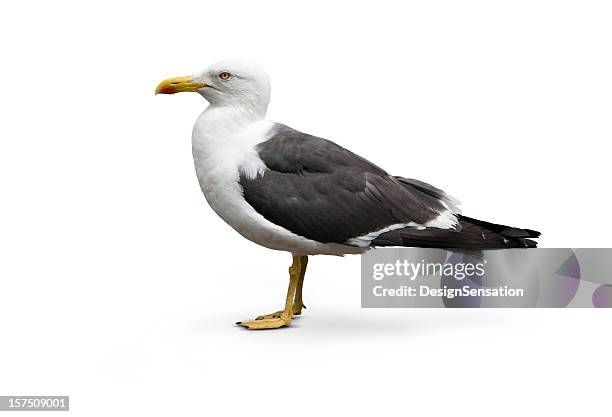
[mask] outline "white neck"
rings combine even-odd
[[[249,176],[254,176],[263,169],[263,163],[259,160],[254,146],[268,139],[268,134],[274,123],[264,120],[265,112],[255,113],[239,106],[221,106],[211,105],[200,115],[193,129],[192,146],[195,165],[200,183],[204,190],[207,182],[216,177],[211,173],[220,169],[230,169],[236,176],[239,169],[248,172]]]
[[[218,137],[225,137],[237,131],[242,130],[255,123],[264,119],[266,111],[265,107],[262,111],[256,107],[250,106],[220,106],[211,104],[200,116],[195,127],[197,129],[202,129],[205,136],[214,135]]]

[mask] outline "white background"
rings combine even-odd
[[[610,310],[361,310],[359,304],[359,257],[312,257],[305,285],[306,314],[281,331],[247,332],[232,323],[280,308],[285,295],[290,256],[248,243],[215,216],[200,194],[191,159],[190,128],[206,104],[199,95],[153,96],[155,85],[164,78],[192,73],[222,58],[253,58],[268,69],[274,86],[269,118],[340,143],[396,174],[432,182],[462,200],[465,214],[492,221],[542,230],[541,247],[604,247],[610,245],[609,143],[612,136],[612,8],[606,1],[325,2],[199,1],[98,2],[22,1],[3,5],[2,38],[0,152],[0,395],[70,395],[72,415],[93,416],[355,415],[605,415],[610,409]]]

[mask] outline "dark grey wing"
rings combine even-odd
[[[240,181],[246,201],[268,220],[298,235],[324,243],[345,243],[349,240],[398,224],[407,223],[425,224],[447,210],[440,196],[442,192],[424,183],[412,184],[409,180],[391,176],[374,164],[328,140],[305,134],[279,124],[268,141],[258,144],[256,150],[268,169],[253,179],[241,174]]]

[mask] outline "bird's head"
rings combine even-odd
[[[260,67],[252,62],[239,60],[231,60],[217,63],[198,73],[188,76],[165,79],[156,88],[156,94],[172,94],[180,92],[196,92],[200,94],[213,106],[238,106],[251,110],[265,113],[270,97],[270,81],[265,71]]]

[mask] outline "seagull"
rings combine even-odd
[[[391,175],[378,166],[331,141],[301,132],[279,123],[266,120],[271,88],[269,78],[262,68],[250,61],[230,60],[217,63],[194,75],[166,79],[157,86],[155,94],[172,94],[180,92],[199,93],[209,104],[196,121],[192,136],[192,149],[198,182],[208,203],[218,216],[244,237],[267,248],[292,253],[292,264],[289,269],[289,284],[284,309],[236,324],[252,330],[281,328],[290,324],[294,316],[300,315],[305,307],[302,297],[302,289],[309,255],[336,255],[361,254],[373,247],[398,246],[446,249],[460,251],[476,251],[486,249],[531,248],[536,246],[537,231],[501,225],[464,216],[458,208],[459,202],[443,191],[422,181]]]

